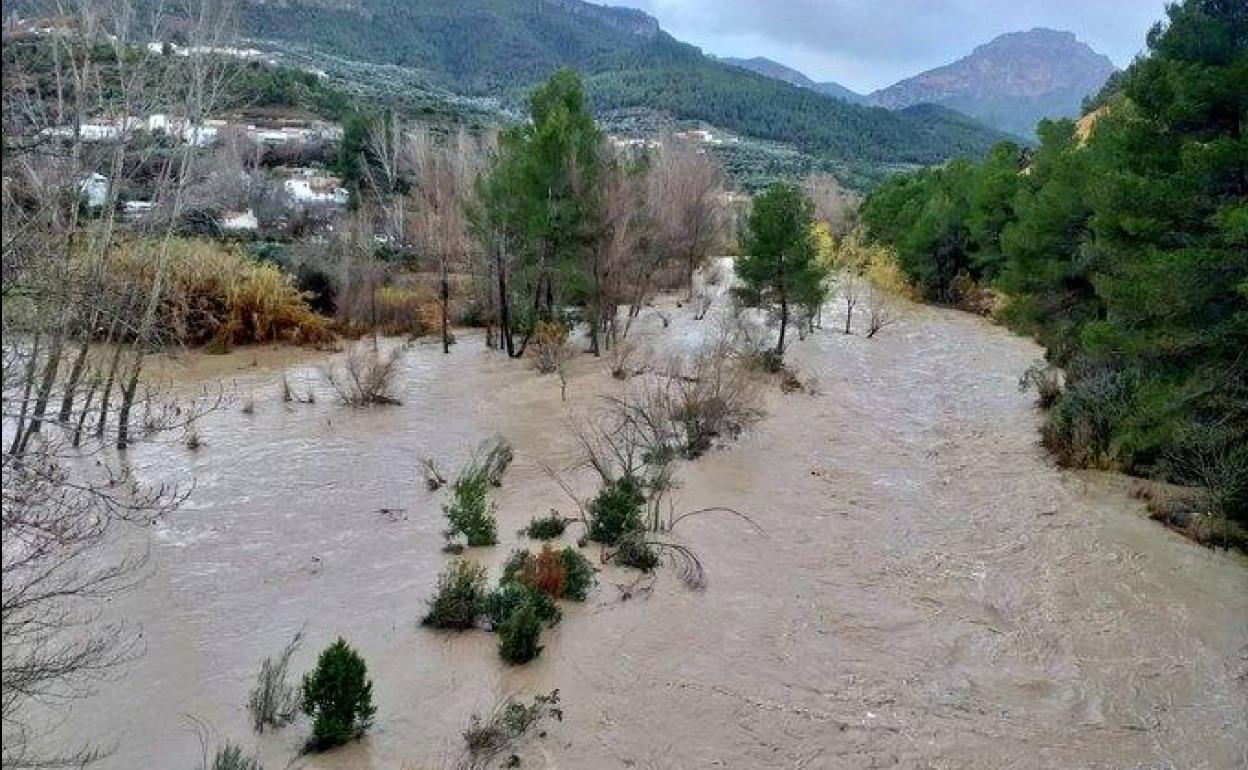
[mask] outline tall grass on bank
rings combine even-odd
[[[306,295],[296,287],[292,278],[274,265],[255,261],[233,247],[211,241],[177,238],[170,240],[168,285],[160,309],[163,328],[168,329],[171,343],[194,345],[212,344],[224,348],[244,344],[278,342],[319,346],[329,344],[334,338],[331,322],[311,309]],[[159,259],[159,244],[140,240],[125,241],[112,251],[108,290],[123,296],[148,283]]]

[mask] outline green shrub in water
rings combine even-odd
[[[565,532],[568,521],[560,516],[558,512],[552,509],[546,517],[534,517],[525,529],[524,534],[531,538],[539,540],[550,540],[560,537]]]
[[[611,560],[618,565],[638,569],[644,572],[652,571],[659,563],[659,556],[653,547],[645,540],[644,533],[637,531],[624,536],[620,540]]]
[[[473,627],[483,607],[486,593],[486,576],[484,568],[464,559],[455,559],[439,577],[435,593],[429,602],[428,611],[421,623],[435,628],[454,629],[467,629]]]
[[[309,748],[320,750],[341,745],[360,737],[371,725],[375,710],[371,700],[372,682],[368,679],[365,661],[340,637],[320,655],[316,668],[305,676],[303,683],[303,708],[306,714],[313,718],[313,734]]]
[[[553,598],[518,581],[504,581],[485,600],[485,613],[489,618],[494,629],[498,630],[514,612],[526,603],[531,603],[539,619],[552,627],[561,620],[562,614]]]
[[[631,476],[624,476],[605,485],[589,506],[589,539],[607,545],[616,545],[622,536],[630,532],[638,531],[643,528],[642,516],[645,497],[640,482]]]
[[[563,548],[560,554],[566,572],[564,586],[564,597],[574,601],[584,601],[596,583],[595,570],[587,558],[571,546]]]
[[[498,629],[500,657],[510,665],[520,665],[537,657],[543,648],[540,644],[541,621],[532,602],[525,601],[514,610]]]
[[[448,538],[463,536],[469,547],[493,546],[497,541],[496,523],[493,503],[489,498],[490,476],[484,467],[473,467],[459,476],[453,484],[451,501],[444,505],[444,512],[449,522]]]

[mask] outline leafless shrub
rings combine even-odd
[[[501,437],[497,437],[483,443],[478,449],[470,466],[479,469],[492,486],[501,487],[503,476],[514,459],[514,450],[506,439]]]
[[[638,366],[637,361],[639,354],[638,346],[627,340],[620,340],[609,350],[609,363],[612,377],[618,380],[625,380],[647,371],[647,366]]]
[[[694,297],[694,311],[695,309],[694,319],[699,321],[704,320],[714,302],[714,296],[706,292],[701,292]]]
[[[512,697],[507,698],[499,704],[484,718],[474,714],[469,727],[463,734],[465,742],[465,754],[456,766],[462,770],[476,770],[490,766],[495,759],[516,744],[549,717],[561,722],[563,717],[558,690],[553,690],[548,694],[535,696],[532,702],[527,704]]]
[[[885,292],[871,284],[868,288],[868,321],[867,338],[871,339],[885,328],[897,322],[896,315]]]
[[[843,272],[838,283],[838,292],[845,305],[845,321],[843,333],[847,335],[852,334],[852,324],[854,311],[861,302],[864,281],[855,268],[851,267]]]
[[[730,340],[718,338],[685,359],[674,359],[670,364],[662,382],[648,393],[649,408],[662,412],[673,426],[682,454],[693,459],[711,448],[714,439],[721,437],[733,439],[761,416],[758,380],[733,356]]]
[[[392,394],[403,353],[403,347],[392,348],[388,353],[384,353],[369,345],[357,345],[348,352],[340,363],[322,368],[323,378],[335,392],[342,404],[358,407],[377,405],[398,405],[402,402]]]
[[[435,460],[431,458],[422,458],[420,462],[428,491],[436,491],[447,483],[447,479],[438,467]]]
[[[761,416],[759,381],[735,353],[736,339],[727,325],[725,332],[688,356],[676,357],[633,382],[623,393],[604,397],[602,408],[579,419],[573,426],[585,464],[595,471],[605,486],[628,476],[640,484],[646,495],[648,527],[653,530],[662,529],[662,506],[666,495],[675,485],[675,461],[681,458],[694,459],[709,450],[717,438],[733,439]]]
[[[200,758],[196,770],[264,770],[257,756],[246,754],[241,746],[228,740],[221,740],[214,729],[205,721],[192,717],[188,717],[200,746]]]
[[[534,365],[538,372],[542,374],[557,373],[571,355],[567,342],[568,338],[567,328],[554,322],[538,322],[531,341],[534,352]]]
[[[303,640],[303,631],[299,630],[292,638],[277,658],[268,657],[263,660],[256,684],[249,697],[247,708],[252,720],[253,729],[258,733],[263,733],[266,727],[278,728],[290,723],[297,715],[301,706],[301,696],[298,687],[287,682],[291,659]]]

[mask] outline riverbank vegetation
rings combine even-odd
[[[1065,377],[1060,393],[1041,394],[1048,407],[1041,438],[1057,460],[1066,465],[1115,469],[1201,487],[1203,516],[1248,526],[1248,282],[1248,164],[1245,160],[1244,64],[1248,54],[1244,8],[1212,0],[1187,0],[1173,6],[1148,36],[1148,54],[1135,61],[1097,101],[1102,107],[1079,122],[1044,122],[1039,128],[1040,145],[1033,151],[1003,143],[982,163],[959,162],[891,179],[865,201],[862,214],[872,236],[894,247],[906,273],[930,300],[976,304],[984,291],[1000,293],[996,314],[1013,328],[1036,336]]]

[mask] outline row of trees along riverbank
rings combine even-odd
[[[1064,386],[1055,372],[1033,374],[1051,384],[1043,440],[1063,464],[1124,470],[1207,489],[1201,508],[1222,524],[1208,539],[1232,538],[1233,524],[1248,525],[1248,134],[1248,5],[1224,0],[1189,0],[1173,5],[1148,35],[1148,51],[1109,84],[1082,121],[1043,122],[1039,127],[1040,145],[1033,150],[1002,143],[980,164],[962,161],[893,178],[867,198],[861,216],[873,237],[895,247],[903,269],[930,301],[966,303],[984,288],[1006,295],[999,316],[1013,328],[1035,335],[1045,348],[1049,363],[1064,370]]]

